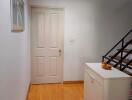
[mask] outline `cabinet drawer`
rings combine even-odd
[[[89,68],[87,67],[85,67],[85,70],[90,77],[101,85],[105,84],[104,83],[103,78],[102,78],[97,74]]]

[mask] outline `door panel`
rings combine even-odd
[[[37,75],[41,77],[42,76],[44,75],[43,71],[44,73],[44,67],[45,67],[44,63],[45,65],[44,61],[45,63],[44,57],[37,57],[37,67],[38,65],[37,70]]]
[[[45,46],[45,30],[44,25],[45,27],[44,23],[45,25],[44,21],[45,17],[44,19],[44,14],[40,14],[38,17],[38,28],[37,41],[37,47],[40,48],[44,48]]]
[[[50,65],[49,69],[50,67],[49,73],[50,71],[50,76],[56,76],[57,74],[57,70],[56,72],[57,68],[57,57],[50,57]]]
[[[59,25],[58,20],[58,15],[56,14],[51,14],[50,17],[51,15],[50,19],[51,21],[49,25],[51,25],[50,28],[51,26],[50,35],[50,47],[55,48],[57,47],[58,41],[57,42],[58,38],[58,35],[57,37],[58,34],[57,35],[58,32],[58,23]],[[57,30],[56,31],[56,29],[57,29]]]
[[[63,49],[63,29],[63,11],[62,9],[58,9],[40,8],[32,8],[32,29],[31,40],[32,58],[32,83],[54,83],[61,82],[62,80],[62,67],[63,53],[62,55]],[[62,29],[60,29],[61,27]]]

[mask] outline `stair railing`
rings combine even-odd
[[[124,46],[125,42],[124,44],[125,40],[125,38],[128,38],[126,37],[132,33],[132,29],[118,42],[112,49],[111,49],[103,56],[102,57],[102,62],[104,62],[104,59],[107,58],[109,60],[105,63],[110,63],[120,52],[121,54],[121,60],[123,58],[123,52],[124,48],[128,46],[129,43],[132,43],[132,40],[128,41],[130,42],[128,43]],[[121,48],[114,56],[109,59],[107,57],[120,43],[122,43],[122,47]],[[121,70],[122,62],[123,61],[121,61],[120,68]]]

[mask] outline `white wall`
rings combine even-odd
[[[28,12],[28,8],[27,1],[25,0],[25,31],[20,33],[15,33],[11,32],[10,9],[10,0],[0,0],[0,100],[25,100],[26,95],[27,91],[30,81],[30,74],[29,51],[29,33]]]
[[[83,79],[83,69],[82,65],[86,62],[100,62],[101,60],[101,56],[113,46],[131,27],[132,29],[132,15],[131,11],[132,7],[132,1],[130,0],[30,0],[31,5],[35,5],[52,7],[56,7],[65,8],[65,25],[64,46],[64,80],[79,80]]]

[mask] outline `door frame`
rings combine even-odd
[[[29,27],[30,25],[30,33],[29,31],[30,35],[30,59],[31,73],[31,78],[32,76],[32,59],[31,61],[32,57],[32,51],[31,48],[32,50],[31,45],[31,41],[32,27],[32,19],[31,21],[32,17],[32,8],[50,8],[48,9],[54,8],[59,9],[63,9],[63,15],[65,15],[65,8],[55,7],[49,7],[51,6],[47,7],[49,6],[35,5],[29,5],[29,14],[30,18],[29,16],[30,20],[29,18],[30,22],[28,23],[30,23]],[[63,35],[62,33],[61,38],[62,42],[61,40],[62,45],[61,43],[62,47],[62,49],[61,47],[62,51],[61,61],[62,59],[61,63],[61,67],[62,65],[61,70],[61,80],[60,78],[61,82],[59,83],[63,83],[64,81],[64,36],[65,30],[64,32],[65,28],[64,29],[65,24],[64,21],[65,23],[64,19],[66,19],[64,17],[66,16],[63,16]],[[31,84],[32,84],[32,83],[31,82]]]

